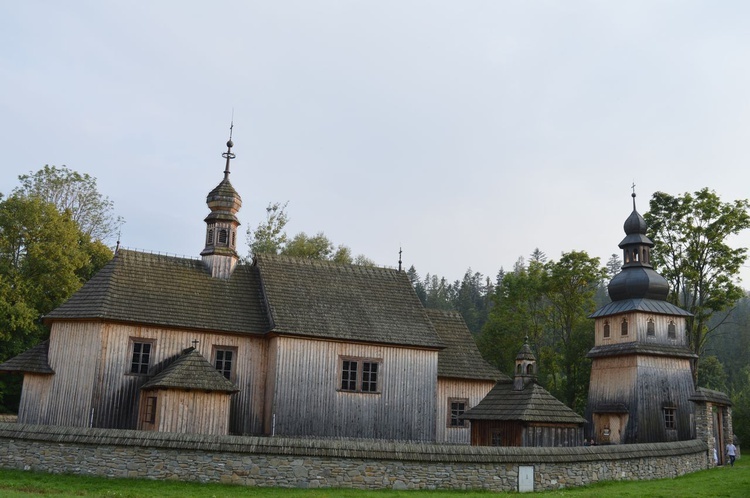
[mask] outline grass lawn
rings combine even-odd
[[[389,498],[394,497],[407,498],[484,497],[495,496],[500,493],[461,491],[368,491],[344,489],[326,489],[306,490],[279,488],[253,488],[225,485],[143,480],[111,479],[66,475],[57,475],[11,470],[0,470],[0,496],[7,498],[47,496],[52,497],[148,497],[171,498],[198,497],[222,497],[233,498],[250,497],[269,498],[278,497],[325,498]],[[734,468],[724,467],[699,472],[678,478],[649,481],[617,482],[608,482],[585,487],[538,493],[545,496],[636,497],[750,497],[750,457],[736,461]]]

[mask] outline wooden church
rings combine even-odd
[[[208,195],[204,250],[198,260],[119,249],[109,263],[66,302],[44,318],[50,327],[50,340],[0,365],[0,370],[25,374],[18,423],[199,433],[371,438],[469,444],[470,428],[460,416],[485,397],[498,380],[508,378],[484,362],[466,326],[457,314],[424,310],[405,273],[395,269],[349,265],[271,255],[257,255],[251,263],[241,263],[236,252],[241,198],[229,181],[233,142],[229,139],[223,180]]]
[[[694,392],[690,364],[695,355],[690,351],[686,334],[686,319],[691,314],[666,301],[669,290],[668,282],[653,269],[650,260],[650,251],[654,244],[646,235],[647,227],[645,221],[636,209],[633,192],[633,211],[624,223],[625,237],[619,245],[623,252],[623,264],[621,272],[614,276],[608,286],[611,302],[590,315],[595,319],[595,345],[588,354],[592,361],[592,365],[586,416],[589,433],[599,444],[640,443],[685,440],[694,438],[693,407],[690,398]]]

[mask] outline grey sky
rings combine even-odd
[[[750,2],[674,1],[653,2],[355,1],[250,2],[6,1],[0,8],[0,146],[3,153],[0,192],[7,193],[17,184],[17,176],[50,163],[92,174],[126,220],[121,239],[124,246],[197,257],[203,246],[206,193],[221,180],[229,122],[234,108],[234,153],[231,181],[243,198],[242,229],[258,225],[269,202],[289,200],[289,233],[322,231],[337,244],[342,243],[384,265],[395,266],[402,245],[405,265],[458,280],[468,267],[492,277],[538,247],[554,260],[564,251],[584,250],[606,262],[623,236],[622,224],[631,210],[630,185],[634,181],[642,214],[654,190],[679,194],[709,186],[726,201],[748,197],[750,129]],[[743,234],[734,244],[750,246],[750,234]]]

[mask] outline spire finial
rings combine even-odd
[[[400,245],[399,250],[398,271],[401,272],[402,270],[402,249]]]
[[[635,183],[633,182],[631,186],[632,190],[632,194],[631,194],[633,201],[633,210],[636,211],[636,207],[635,200],[636,196],[635,189]]]
[[[224,174],[224,179],[227,180],[230,172],[230,160],[236,158],[235,154],[230,151],[233,146],[232,136],[233,130],[233,110],[232,113],[232,119],[230,125],[230,136],[227,145],[228,149],[226,153],[222,153],[222,157],[226,159],[226,164]]]
[[[118,252],[120,247],[121,237],[121,230],[118,230],[118,234],[116,243],[115,252],[114,250],[115,256]]]

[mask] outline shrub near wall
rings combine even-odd
[[[376,441],[218,436],[7,424],[0,424],[0,467],[51,472],[120,477],[232,483],[251,486],[422,489],[481,489],[504,491],[517,490],[519,466],[533,466],[535,489],[542,490],[581,485],[604,480],[626,480],[674,477],[706,468],[707,444],[697,440],[667,443],[567,448],[497,448]]]

